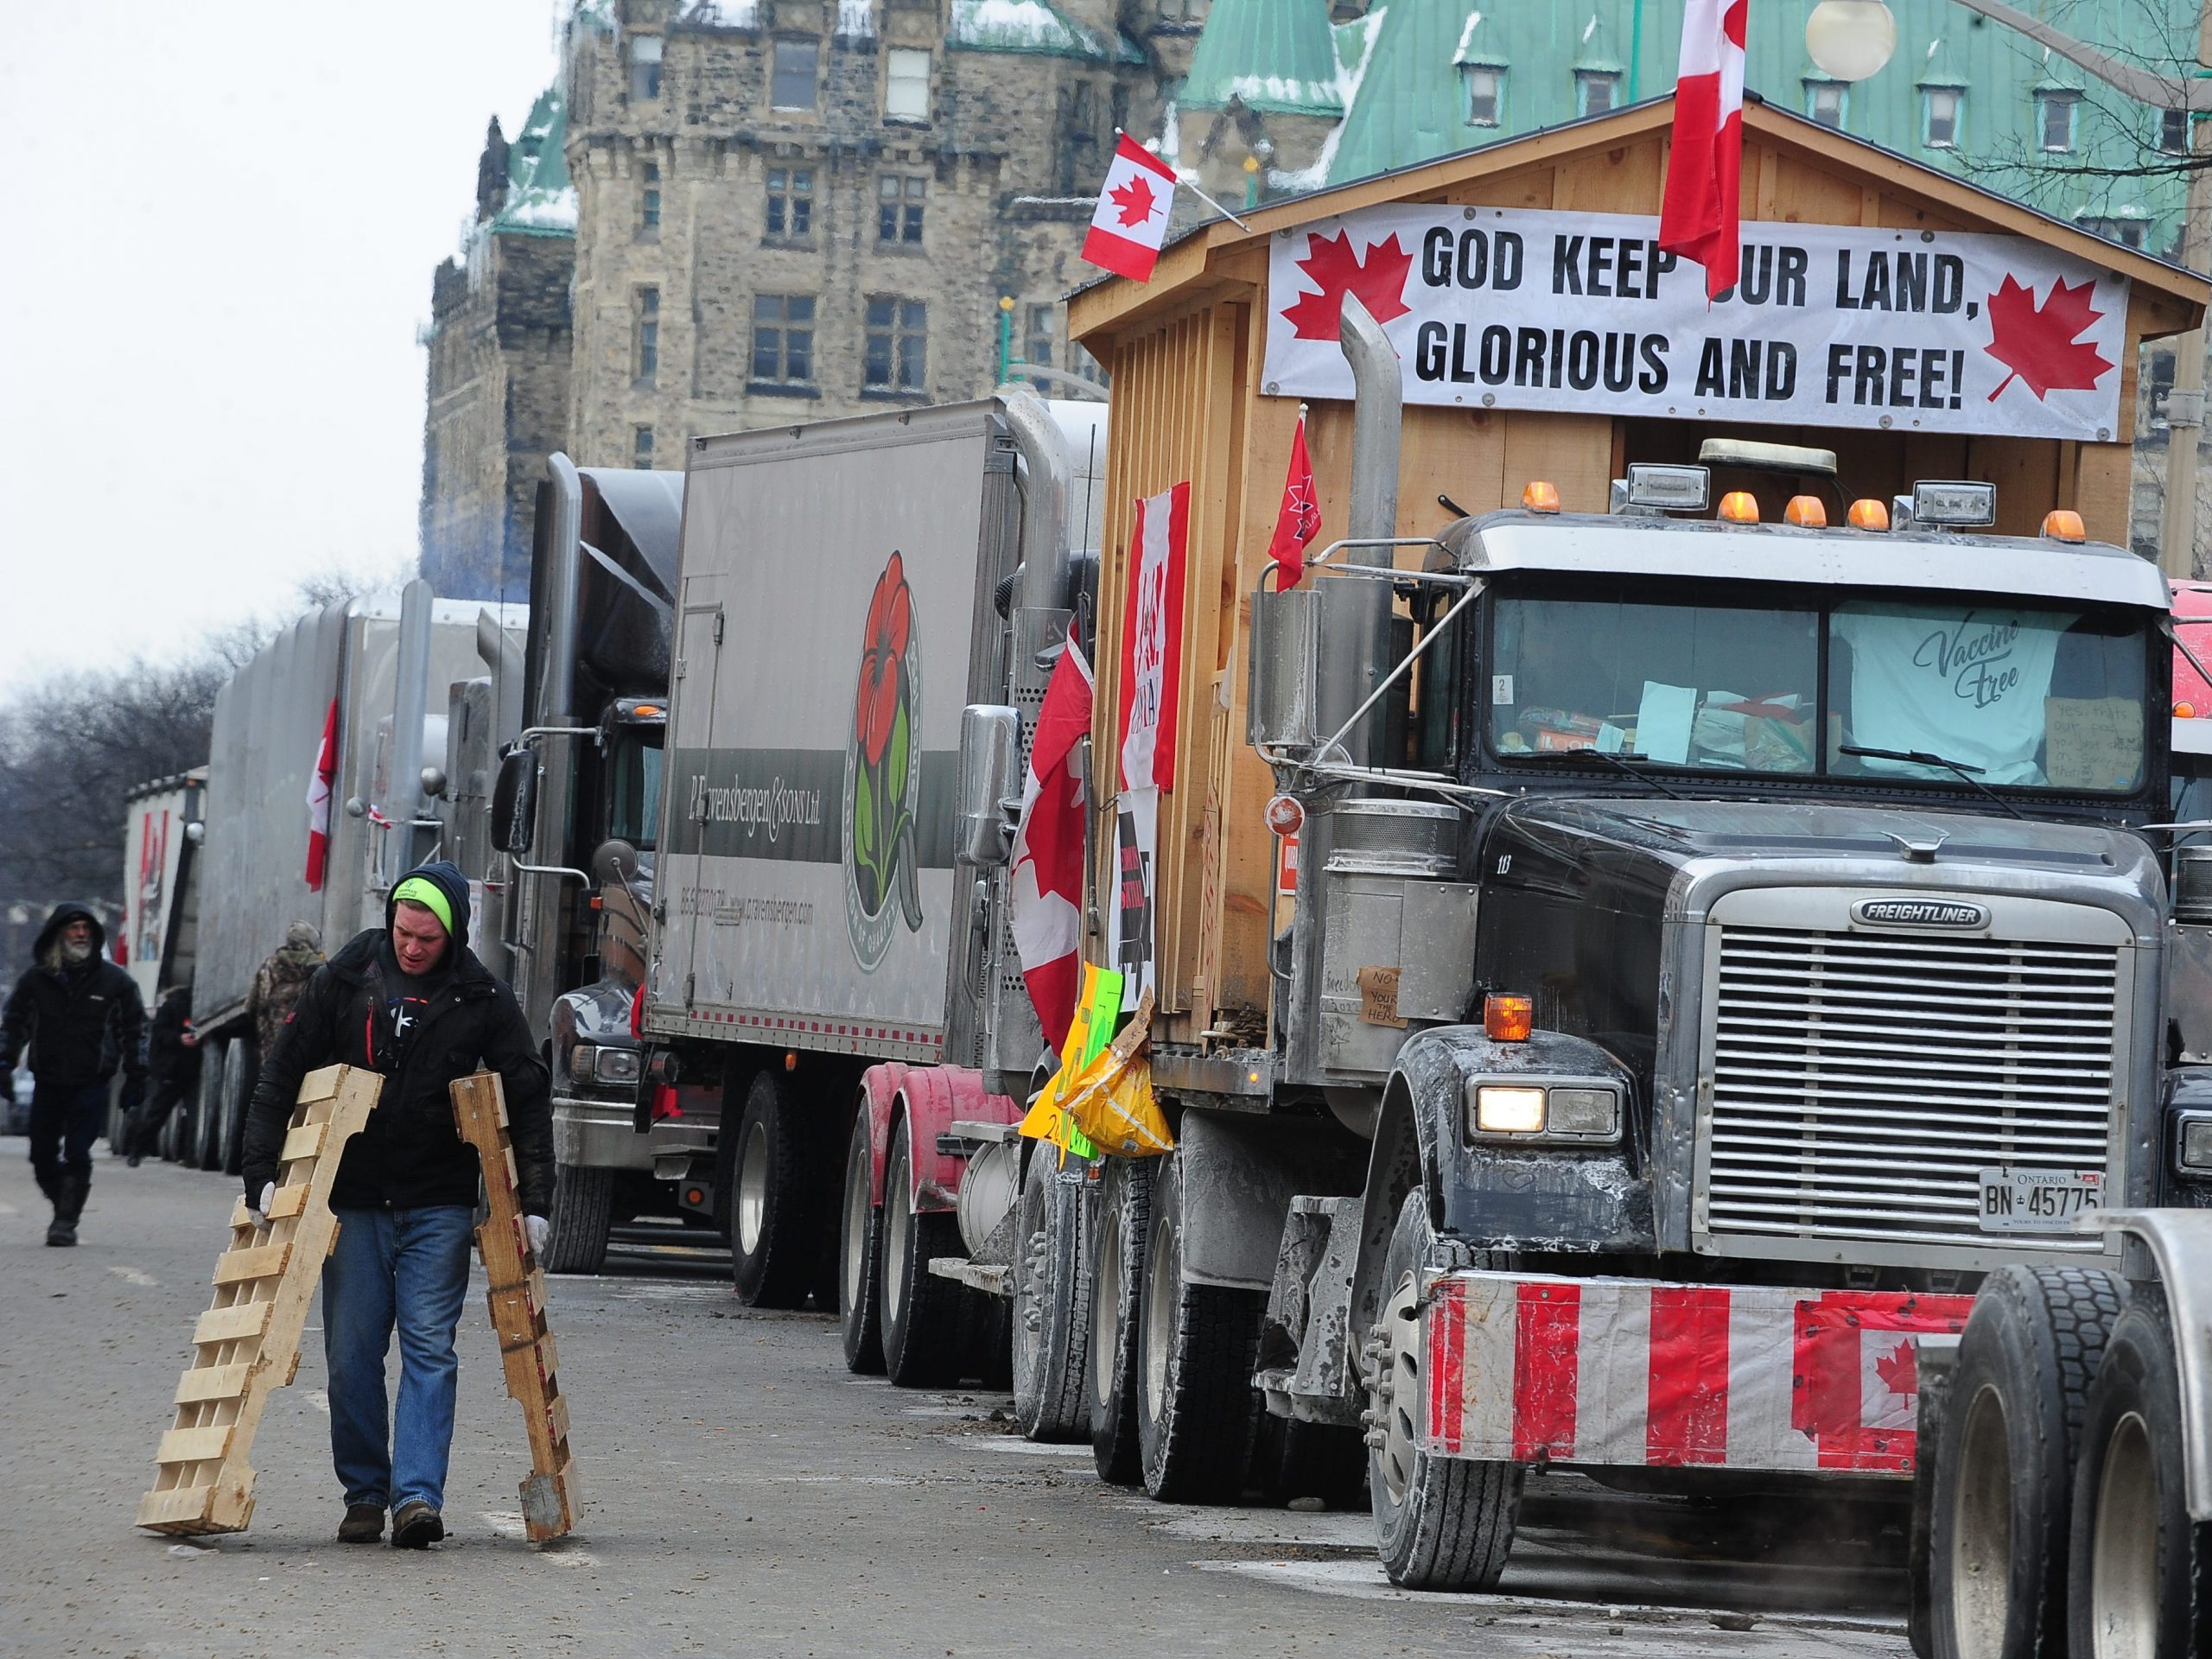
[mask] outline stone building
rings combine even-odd
[[[1087,274],[1077,256],[1118,126],[1154,130],[1163,67],[1185,64],[1198,27],[1184,0],[1148,6],[1126,25],[1112,0],[621,0],[579,10],[567,41],[568,159],[579,198],[569,441],[580,462],[680,467],[686,437],[986,394],[1008,357],[1066,370],[1063,296]]]
[[[493,120],[480,162],[475,207],[459,257],[444,262],[434,274],[431,322],[422,336],[429,358],[420,526],[421,569],[442,597],[526,600],[535,497],[547,455],[568,442],[571,343],[569,292],[575,260],[575,207],[563,149],[563,100],[557,86],[540,96],[519,137],[509,144]]]

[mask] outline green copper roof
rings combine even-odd
[[[1117,31],[1110,35],[1073,22],[1048,0],[951,0],[951,17],[945,38],[949,48],[1068,57],[1096,61],[1143,61],[1141,54]]]
[[[1234,99],[1256,111],[1333,116],[1344,110],[1336,37],[1329,21],[1327,0],[1214,0],[1178,103],[1182,109],[1220,110]]]
[[[508,162],[509,181],[505,202],[490,224],[493,232],[543,236],[574,236],[577,219],[577,201],[564,156],[565,115],[561,86],[557,81],[537,98],[519,136],[510,145]]]

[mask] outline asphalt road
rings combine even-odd
[[[340,1502],[329,1467],[318,1319],[294,1384],[274,1395],[254,1448],[257,1502],[251,1531],[197,1548],[132,1529],[236,1184],[155,1163],[129,1172],[102,1147],[79,1249],[43,1248],[47,1214],[16,1138],[0,1149],[0,1654],[130,1656],[839,1654],[1452,1653],[1486,1656],[1904,1655],[1900,1537],[1802,1507],[1695,1513],[1560,1479],[1533,1488],[1503,1590],[1492,1596],[1410,1595],[1390,1588],[1373,1560],[1366,1515],[1161,1506],[1094,1479],[1087,1448],[1033,1446],[1007,1433],[1004,1395],[906,1393],[846,1374],[830,1318],[751,1313],[734,1301],[718,1258],[633,1233],[602,1277],[556,1279],[551,1303],[586,1508],[576,1535],[543,1548],[522,1542],[516,1488],[528,1465],[519,1410],[506,1396],[479,1292],[461,1326],[463,1376],[443,1546],[423,1555],[334,1542]]]

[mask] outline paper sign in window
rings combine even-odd
[[[2140,781],[2143,768],[2144,715],[2140,702],[2126,698],[2044,698],[2046,728],[2045,774],[2050,787],[2098,791],[2129,791]]]

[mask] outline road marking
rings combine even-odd
[[[1198,1560],[1189,1563],[1194,1570],[1232,1573],[1309,1592],[1359,1599],[1425,1602],[1540,1618],[1555,1618],[1563,1614],[1651,1624],[1681,1622],[1701,1624],[1710,1622],[1716,1609],[1702,1607],[1595,1602],[1511,1595],[1414,1591],[1393,1586],[1377,1561],[1243,1561]],[[1908,1627],[1904,1618],[1760,1611],[1756,1616],[1759,1625],[1843,1630],[1886,1635],[1903,1633]]]
[[[1093,1456],[1092,1448],[1087,1445],[1038,1444],[1014,1435],[969,1436],[941,1433],[938,1438],[949,1443],[983,1450],[1022,1455],[1090,1459]]]
[[[772,1478],[769,1484],[849,1484],[885,1486],[921,1485],[926,1483],[922,1478],[909,1476],[858,1476],[830,1474]]]
[[[866,1388],[885,1388],[892,1386],[887,1377],[849,1377],[842,1380],[846,1386]]]
[[[330,1410],[327,1390],[322,1389],[311,1389],[307,1391],[305,1396],[310,1406],[327,1415]]]
[[[111,1273],[136,1286],[158,1287],[160,1281],[138,1269],[125,1266],[114,1266],[109,1269]]]

